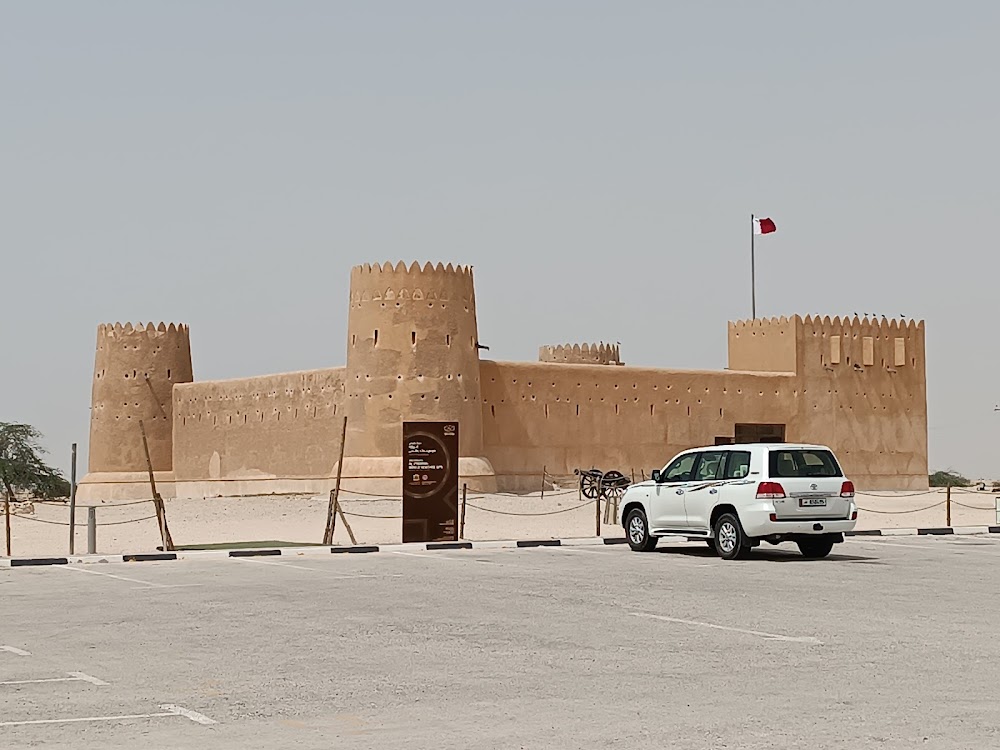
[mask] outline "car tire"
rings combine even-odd
[[[733,560],[743,558],[749,553],[750,547],[741,523],[736,515],[729,513],[725,513],[717,519],[714,529],[713,542],[717,553],[723,560]]]
[[[819,559],[827,557],[833,548],[834,543],[831,539],[821,536],[814,538],[802,539],[797,542],[800,551],[803,556],[809,559]]]
[[[625,525],[626,537],[631,550],[639,552],[648,552],[653,550],[656,546],[658,539],[650,535],[646,516],[643,510],[636,508],[629,512]]]

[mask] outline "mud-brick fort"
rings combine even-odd
[[[85,498],[140,498],[150,496],[139,422],[144,424],[158,487],[163,495],[184,497],[328,491],[336,475],[344,416],[347,420],[342,474],[344,489],[399,494],[401,487],[401,423],[406,420],[459,420],[462,480],[475,491],[538,489],[541,472],[570,481],[576,468],[647,472],[683,449],[696,445],[782,439],[830,444],[861,489],[923,489],[928,485],[924,323],[810,316],[729,323],[729,368],[722,372],[624,367],[618,347],[603,345],[542,346],[538,363],[481,360],[472,269],[467,267],[389,264],[355,266],[351,278],[345,366],[219,381],[194,381],[188,327],[181,325],[100,325],[98,330],[91,417],[89,472],[79,490]],[[334,351],[317,354],[336,361]]]

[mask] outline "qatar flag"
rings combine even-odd
[[[753,231],[754,235],[760,235],[776,232],[776,226],[773,220],[769,218],[753,218]]]

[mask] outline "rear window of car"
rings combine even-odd
[[[841,470],[834,456],[830,451],[821,449],[783,449],[769,451],[769,477],[774,478],[800,478],[823,477],[838,477],[842,475]]]

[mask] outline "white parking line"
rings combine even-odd
[[[805,643],[817,645],[822,645],[821,641],[813,637],[803,636],[790,636],[753,630],[743,629],[703,622],[670,617],[648,613],[632,612],[630,616],[653,619],[674,623],[701,627],[758,636],[767,639],[788,642]]]
[[[207,725],[215,724],[215,721],[199,713],[171,704],[158,706],[164,712],[156,713],[100,716],[55,719],[47,719],[0,722],[0,727],[89,722],[129,720],[177,716],[182,716],[200,724]]]
[[[149,582],[118,575],[88,569],[78,566],[57,566],[59,570],[102,576],[155,588],[163,588],[170,587],[170,585]]]
[[[31,656],[31,653],[25,650],[18,648],[10,646],[4,645],[0,645],[0,651],[8,652],[16,655],[23,656]]]
[[[211,725],[216,723],[216,722],[200,713],[172,704],[166,704],[158,706],[163,710],[179,715],[183,716],[197,723],[205,725]]]
[[[462,561],[461,558],[456,558],[447,556],[432,552],[430,553],[414,553],[392,550],[390,554],[409,556],[423,559],[427,559],[451,561]]]
[[[69,677],[49,678],[6,681],[0,682],[0,686],[11,685],[64,682],[81,681],[90,683],[99,686],[107,686],[109,683],[81,672],[68,672]]]

